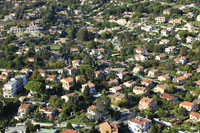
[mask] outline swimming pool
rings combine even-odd
[[[103,94],[97,94],[93,96],[95,98],[99,97]]]

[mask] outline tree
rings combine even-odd
[[[95,120],[98,121],[103,119],[109,116],[110,102],[111,102],[109,98],[105,96],[101,96],[97,101],[96,105],[95,114],[98,114],[96,115],[95,116]]]
[[[187,110],[185,108],[181,107],[180,109],[179,107],[178,113],[182,116],[186,116],[187,114]]]
[[[90,90],[89,86],[86,86],[83,93],[85,98],[86,98],[87,101],[90,97]]]
[[[188,31],[179,31],[178,34],[182,41],[185,42],[186,42],[186,38],[188,35],[189,34]]]
[[[90,129],[89,132],[90,133],[96,133],[95,126],[94,124],[93,124]]]
[[[42,93],[44,89],[44,84],[41,82],[34,80],[30,80],[32,81],[28,81],[28,82],[24,87],[29,91],[37,92]]]
[[[189,92],[187,92],[184,99],[186,101],[192,102],[194,100],[194,96]]]
[[[80,29],[77,34],[77,38],[81,41],[90,41],[88,40],[92,39],[92,34],[88,32],[88,30],[84,28],[85,29]]]
[[[174,84],[170,84],[167,88],[167,90],[169,93],[173,93],[175,90],[175,85]]]
[[[73,129],[73,127],[71,123],[69,122],[68,121],[66,128],[69,129]]]
[[[102,40],[103,39],[106,39],[110,37],[110,33],[108,32],[103,32],[101,35]]]
[[[166,117],[166,113],[165,110],[164,110],[160,108],[157,114],[158,114],[159,117]]]

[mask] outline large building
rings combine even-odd
[[[11,78],[10,81],[9,81],[5,84],[4,85],[3,90],[3,94],[4,98],[13,98],[17,92],[18,91],[24,88],[25,83],[26,85],[27,78],[26,80],[26,75],[18,75],[14,78]]]
[[[142,110],[150,108],[155,108],[157,105],[157,101],[151,98],[145,97],[143,97],[139,102],[138,108],[141,110]]]
[[[107,123],[109,122],[103,122],[105,123],[101,123],[99,127],[101,128],[99,129],[101,133],[118,133],[118,129],[117,125],[113,123],[111,124]]]
[[[152,121],[148,119],[140,117],[137,117],[133,119],[128,121],[128,127],[131,133],[141,133],[145,132],[150,129],[151,125],[152,125]]]

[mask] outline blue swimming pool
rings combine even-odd
[[[103,94],[97,94],[93,96],[95,98],[99,97]]]

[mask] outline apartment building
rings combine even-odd
[[[133,119],[128,121],[128,127],[131,133],[141,133],[145,132],[150,129],[151,125],[152,125],[152,121],[146,118],[140,117],[139,116]]]
[[[26,80],[26,75],[18,75],[14,78],[11,78],[10,81],[9,81],[5,84],[4,85],[3,90],[3,94],[4,98],[13,98],[17,92],[18,91],[22,89],[23,89],[23,88],[26,83],[27,79]]]

